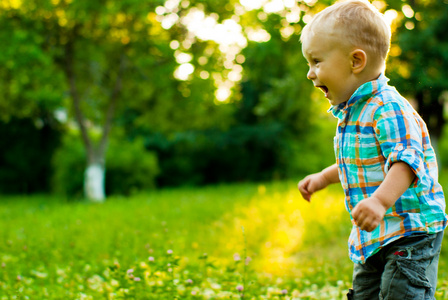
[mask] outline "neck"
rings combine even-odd
[[[359,74],[359,81],[360,85],[365,84],[363,83],[369,82],[375,80],[377,80],[381,74],[382,73],[384,72],[384,68],[366,68],[363,72]]]

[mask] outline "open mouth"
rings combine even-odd
[[[318,88],[324,93],[327,98],[328,94],[328,89],[327,87],[322,85],[323,86],[316,86],[316,88]]]

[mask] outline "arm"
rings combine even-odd
[[[317,191],[322,189],[331,184],[339,182],[338,169],[338,165],[334,164],[321,171],[321,172],[309,175],[299,182],[298,185],[299,190],[302,196],[305,200],[310,201],[312,194]]]
[[[368,198],[363,200],[356,205],[352,212],[352,216],[357,225],[363,230],[370,232],[374,230],[380,223],[388,209],[393,206],[398,199],[409,187],[416,177],[412,169],[405,162],[396,162],[391,167],[384,180],[375,192]]]

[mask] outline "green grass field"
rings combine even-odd
[[[341,190],[335,187],[319,192],[310,204],[303,200],[298,193],[295,181],[282,183],[225,185],[201,188],[179,188],[136,195],[129,198],[110,197],[105,204],[92,204],[81,202],[68,202],[51,196],[3,197],[0,203],[0,299],[343,299],[351,281],[352,264],[348,258],[346,245],[350,224],[344,205]],[[442,251],[439,269],[439,287],[436,299],[448,299],[448,251]]]

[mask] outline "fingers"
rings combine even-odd
[[[361,219],[357,219],[359,220],[354,219],[355,226],[356,224],[360,229],[368,232],[372,232],[374,230],[378,227],[378,223],[374,222],[371,222],[367,220]]]
[[[378,216],[376,211],[373,211],[369,210],[369,207],[364,207],[364,203],[360,202],[352,211],[352,216],[355,223],[360,229],[369,232],[371,232],[377,228],[382,218]]]
[[[312,194],[313,193],[308,190],[309,186],[310,180],[307,176],[306,178],[298,183],[298,188],[302,196],[306,201],[310,202],[311,196]]]

